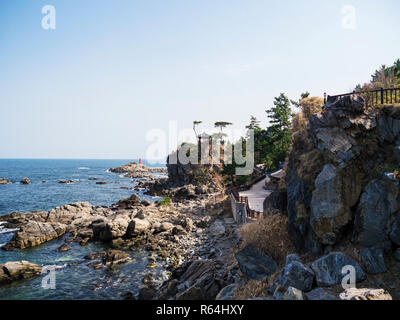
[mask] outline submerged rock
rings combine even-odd
[[[42,267],[27,261],[18,261],[14,262],[8,262],[4,264],[0,265],[0,285],[10,283],[19,280],[26,279],[38,276],[42,273]]]
[[[102,252],[98,252],[87,254],[88,255],[84,256],[84,259],[90,260],[94,260],[104,258],[107,254],[107,252],[105,251],[100,251]]]
[[[68,251],[72,249],[72,247],[66,244],[64,244],[58,248],[57,251],[62,252]]]
[[[31,183],[30,179],[25,177],[26,178],[24,178],[19,182],[22,184],[31,184]]]
[[[128,253],[118,250],[108,250],[106,253],[106,254],[103,259],[103,263],[108,266],[112,266],[112,265],[125,263],[131,260],[130,256]]]
[[[62,184],[71,184],[76,182],[73,180],[60,180],[59,183]]]

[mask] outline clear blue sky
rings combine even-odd
[[[257,116],[266,125],[265,109],[272,105],[274,97],[285,91],[293,100],[307,89],[313,95],[323,95],[324,90],[332,94],[350,91],[356,84],[369,81],[371,73],[382,64],[390,64],[400,57],[399,26],[400,1],[396,0],[322,1],[190,0],[124,0],[105,1],[99,0],[1,0],[0,6],[0,158],[133,158],[143,156],[149,143],[145,141],[146,133],[151,128],[168,128],[168,120],[177,120],[180,128],[190,128],[193,120],[203,120],[205,129],[218,120],[233,122],[236,127],[245,127],[251,115]],[[42,7],[48,3],[56,7],[56,30],[45,30],[41,28]],[[342,7],[349,4],[356,8],[357,28],[353,30],[342,29]]]

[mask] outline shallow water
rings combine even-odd
[[[88,201],[95,205],[110,205],[134,193],[132,190],[121,189],[121,187],[133,188],[138,180],[126,178],[118,174],[107,172],[109,168],[126,164],[128,160],[6,160],[0,159],[0,177],[5,177],[14,183],[6,185],[0,185],[0,215],[17,211],[49,210],[57,206],[78,201]],[[70,244],[73,248],[65,253],[56,251],[64,242],[66,236],[33,248],[16,251],[8,251],[0,250],[0,264],[10,261],[26,260],[43,266],[56,265],[56,289],[44,289],[41,284],[46,274],[33,279],[19,281],[9,285],[0,287],[0,299],[121,299],[123,294],[127,292],[137,293],[142,284],[143,277],[148,273],[152,273],[154,278],[159,281],[167,277],[165,270],[160,266],[155,269],[146,269],[148,254],[142,247],[130,252],[132,261],[112,268],[94,269],[86,265],[91,261],[83,259],[86,254],[107,249],[103,243],[89,243],[86,247],[75,243]],[[4,225],[0,224],[0,246],[8,242],[14,234],[5,228]],[[32,181],[32,185],[22,185],[18,183],[23,177],[27,177]],[[76,183],[67,185],[57,183],[63,179],[74,179]],[[96,185],[96,181],[88,180],[92,176],[108,183],[104,185]],[[143,199],[153,200],[159,199],[144,195],[139,191],[139,196]]]
[[[146,269],[148,253],[142,249],[130,252],[132,261],[117,266],[111,269],[105,268],[96,270],[86,265],[91,261],[84,259],[86,254],[107,249],[102,243],[91,243],[83,247],[76,243],[70,245],[74,248],[66,252],[58,252],[57,249],[64,243],[64,239],[60,238],[46,243],[41,246],[20,251],[9,252],[0,250],[0,264],[9,261],[26,260],[43,266],[56,265],[55,275],[56,289],[44,289],[41,282],[45,280],[46,272],[39,277],[31,279],[19,281],[12,284],[0,287],[0,299],[50,299],[54,300],[61,299],[121,299],[123,294],[127,292],[138,293],[139,287],[143,285],[141,281],[146,273],[151,273],[159,281],[166,278],[166,271],[161,267],[150,269]]]

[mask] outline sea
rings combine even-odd
[[[126,178],[123,174],[111,173],[109,169],[123,165],[136,159],[129,160],[47,159],[0,159],[0,178],[6,178],[13,183],[0,186],[0,215],[8,214],[14,212],[28,212],[38,210],[46,211],[65,204],[82,201],[89,201],[92,205],[103,206],[108,206],[135,193],[142,199],[155,201],[161,198],[148,196],[142,191],[133,190],[140,179]],[[18,299],[26,300],[45,299],[51,300],[64,299],[85,300],[114,299],[122,299],[128,295],[137,295],[139,290],[143,285],[142,280],[145,274],[151,273],[156,281],[161,282],[169,276],[162,266],[150,270],[146,267],[148,263],[148,253],[142,247],[130,253],[132,260],[127,263],[110,269],[106,268],[95,270],[87,265],[88,261],[83,258],[86,254],[107,249],[107,245],[91,241],[86,247],[73,243],[73,249],[64,253],[56,251],[65,241],[65,236],[30,249],[11,251],[0,250],[0,264],[10,261],[26,260],[47,267],[52,267],[55,278],[50,279],[49,274],[45,272],[39,277],[31,279],[18,281],[8,285],[0,287],[0,299]],[[11,239],[15,230],[6,229],[0,221],[0,247]],[[161,163],[149,163],[143,159],[142,163],[150,167],[166,167]],[[19,182],[26,177],[30,179],[31,184],[26,185]],[[60,180],[74,180],[74,183],[68,184],[59,183]],[[107,184],[95,184],[102,180]]]

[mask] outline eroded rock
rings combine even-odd
[[[344,267],[349,265],[354,267],[356,272],[356,282],[364,280],[366,276],[364,272],[361,268],[356,261],[348,257],[341,253],[332,253],[322,257],[311,264],[311,268],[315,273],[318,286],[324,287],[327,286],[332,286],[338,284],[340,284],[343,278],[347,274],[347,270],[344,274],[342,272]]]

